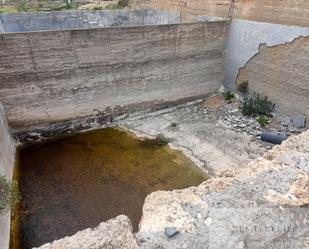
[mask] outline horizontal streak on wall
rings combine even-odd
[[[153,101],[170,101],[215,92],[223,81],[223,53],[228,24],[225,20],[207,23],[179,24],[148,26],[108,28],[67,31],[58,31],[4,34],[0,36],[0,100],[3,104],[8,116],[9,123],[14,128],[73,119],[79,117],[94,115],[97,110],[103,111],[107,108]]]

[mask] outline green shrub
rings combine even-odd
[[[170,126],[174,128],[178,125],[177,124],[176,122],[172,122]]]
[[[235,98],[234,92],[233,94],[231,91],[229,91],[224,93],[224,97],[226,101],[229,101]]]
[[[268,117],[264,115],[259,115],[261,116],[258,116],[256,120],[259,124],[261,127],[265,127],[268,123],[269,121]]]
[[[242,113],[246,116],[256,116],[260,115],[271,116],[271,112],[273,111],[275,105],[270,101],[268,100],[266,96],[263,98],[258,95],[259,94],[254,94],[254,95],[244,99],[244,101],[242,107]]]
[[[6,179],[5,177],[0,175],[0,213],[3,213],[7,211],[12,207],[19,202],[20,198],[20,195],[18,190],[17,183],[14,181],[11,182]]]
[[[28,12],[29,8],[30,8],[29,5],[28,1],[26,0],[19,0],[17,6],[18,13],[19,12]]]
[[[242,81],[241,83],[237,84],[237,88],[240,92],[245,93],[249,92],[248,91],[248,87],[249,83],[246,79],[246,81]]]
[[[66,4],[66,9],[69,9],[67,10],[72,9],[75,7],[73,0],[64,0],[65,6]]]

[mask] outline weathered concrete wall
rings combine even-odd
[[[259,52],[259,48],[261,44],[265,44],[268,46],[273,46],[287,43],[292,41],[298,37],[309,35],[309,28],[283,25],[239,20],[233,20],[230,26],[227,44],[225,60],[225,86],[231,89],[235,89],[235,82],[240,69],[245,66],[250,59]]]
[[[233,9],[233,17],[239,19],[244,19],[253,21],[273,23],[283,24],[288,25],[309,27],[309,1],[305,0],[300,0],[298,1],[292,0],[234,0]]]
[[[6,111],[9,123],[14,128],[72,119],[80,117],[95,115],[115,107],[121,107],[134,104],[153,103],[172,101],[202,95],[206,95],[217,90],[223,81],[223,53],[228,25],[227,21],[205,23],[179,24],[117,28],[105,28],[85,30],[1,34],[0,43],[0,99]]]
[[[309,36],[309,28],[257,22],[241,20],[232,20],[230,27],[226,52],[224,68],[225,74],[225,86],[229,89],[236,90],[236,83],[238,74],[241,71],[238,81],[248,80],[250,90],[268,96],[279,108],[284,113],[291,115],[299,113],[309,114],[308,109],[309,104],[308,81],[309,59],[307,51],[308,47],[308,40],[306,39],[301,42],[293,43],[296,38]],[[261,54],[260,49],[263,44],[269,47],[275,47],[272,49],[267,49]],[[275,46],[283,45],[279,53]],[[259,63],[255,58],[258,57]],[[245,66],[249,63],[250,67]]]
[[[130,11],[126,10],[104,10],[94,11],[84,10],[78,11],[50,12],[20,13],[12,14],[4,13],[0,14],[0,33],[32,31],[49,30],[58,30],[92,28],[118,26],[127,26],[148,25],[159,24],[180,23],[180,13],[169,13],[164,11],[148,9],[143,10]]]
[[[3,109],[0,103],[0,175],[3,175],[10,179],[12,178],[13,168],[15,157],[15,146],[13,141],[11,138],[9,130],[4,113]],[[10,221],[10,212],[5,214],[0,214],[0,249],[9,249],[9,243]]]
[[[263,45],[259,48],[260,52],[255,56],[241,69],[236,82],[241,82],[249,79],[249,88],[250,92],[254,92],[266,94],[270,97],[273,102],[276,103],[283,113],[290,115],[294,115],[298,113],[302,113],[309,117],[309,42],[309,33],[306,38],[304,37],[297,38],[291,42],[281,45],[268,47]]]
[[[140,0],[136,2],[135,7],[140,8],[155,8],[172,12],[180,12],[182,21],[191,21],[195,20],[197,16],[202,15],[215,16],[224,17],[228,17],[231,5],[231,0],[189,0],[191,1],[185,0]]]

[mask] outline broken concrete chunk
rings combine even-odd
[[[165,229],[165,235],[169,238],[171,238],[178,234],[179,232],[176,228],[172,227],[168,227],[166,228]]]
[[[305,118],[306,120],[305,116],[301,114],[301,115],[294,116],[292,119],[292,123],[294,127],[298,128],[298,129],[306,127],[305,126]]]

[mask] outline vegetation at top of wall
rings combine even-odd
[[[7,180],[5,176],[0,175],[0,214],[6,212],[16,204],[18,203],[20,199],[20,195],[18,189],[16,180],[11,182],[12,181]]]
[[[57,1],[49,0],[40,0],[36,1],[28,0],[13,0],[9,1],[2,1],[2,4],[0,4],[0,13],[7,13],[28,12],[49,11],[61,11],[66,10],[77,9],[76,3],[72,1],[74,0],[61,0]]]
[[[76,0],[0,0],[0,13],[8,13],[27,12],[50,11],[60,11],[78,9],[79,6],[85,6],[88,4],[83,4],[83,2]],[[107,9],[113,10],[122,9],[128,6],[131,0],[118,0],[118,2],[109,4],[105,7],[99,3],[94,4],[90,7],[89,5],[86,9],[98,10]]]
[[[242,106],[242,113],[246,116],[253,116],[264,115],[270,117],[273,110],[275,106],[271,101],[269,101],[267,97],[262,97],[258,94],[254,93],[255,94],[251,96],[244,99]]]
[[[237,88],[240,92],[245,93],[249,92],[248,91],[248,87],[249,83],[246,79],[245,81],[243,81],[237,84]]]

